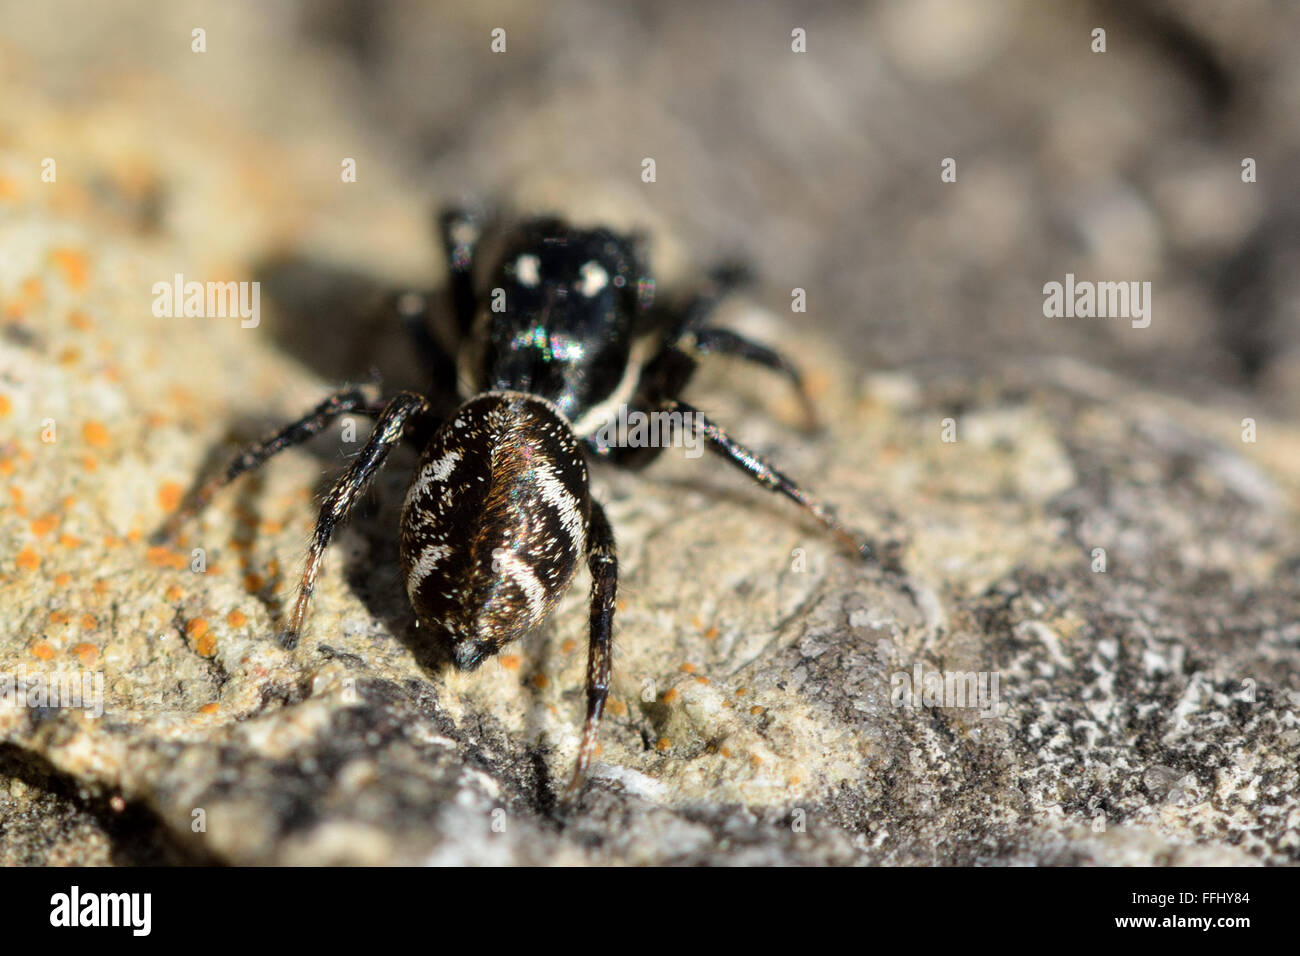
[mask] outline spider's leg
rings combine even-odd
[[[588,561],[591,578],[590,629],[588,663],[586,681],[587,709],[582,739],[573,776],[566,792],[566,801],[572,801],[580,794],[586,774],[597,745],[597,733],[609,690],[611,666],[611,635],[617,588],[618,570],[613,533],[601,505],[593,499],[588,530]]]
[[[731,356],[754,363],[783,375],[795,389],[802,407],[808,429],[813,430],[818,427],[815,408],[799,369],[786,357],[772,348],[753,341],[731,330],[714,326],[704,326],[695,330],[678,343],[678,347],[691,349],[698,354],[715,354]]]
[[[287,449],[303,443],[323,430],[338,417],[351,411],[374,418],[382,407],[361,387],[352,387],[333,394],[306,415],[266,439],[249,445],[234,458],[223,472],[213,477],[191,493],[154,536],[155,541],[161,542],[173,539],[182,524],[208,504],[217,492],[245,472],[260,466],[273,456]]]
[[[295,646],[302,631],[309,603],[325,552],[335,529],[346,520],[385,462],[392,448],[402,439],[406,424],[413,419],[427,416],[432,409],[425,398],[413,392],[400,392],[385,406],[368,440],[345,473],[333,486],[323,502],[308,549],[295,606],[282,643],[289,648]]]
[[[435,335],[431,321],[432,312],[429,294],[409,290],[392,295],[385,300],[384,310],[387,317],[396,317],[401,323],[423,366],[430,374],[430,383],[427,394],[440,412],[449,411],[460,404],[456,389],[457,373],[456,361]]]
[[[779,352],[728,329],[708,324],[722,301],[752,280],[748,269],[738,263],[717,266],[710,272],[707,283],[681,310],[677,317],[668,324],[668,344],[697,356],[708,354],[726,355],[751,362],[781,374],[791,383],[797,393],[809,430],[817,428],[817,416],[802,376],[795,364]]]
[[[677,313],[669,317],[666,330],[668,343],[673,343],[690,333],[704,327],[723,301],[738,290],[751,282],[752,274],[746,266],[736,263],[718,265],[709,272],[707,281]]]
[[[819,502],[757,453],[740,444],[693,406],[674,400],[666,400],[661,406],[662,411],[690,414],[691,426],[704,436],[710,449],[743,471],[770,491],[780,494],[793,501],[815,517],[850,549],[865,559],[869,553],[869,546],[860,542]]]
[[[456,324],[462,337],[469,332],[477,309],[477,295],[474,287],[473,272],[476,251],[484,229],[482,217],[461,207],[442,210],[438,217],[438,231],[443,244],[450,276],[449,287],[452,309]]]

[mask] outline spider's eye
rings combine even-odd
[[[610,280],[609,273],[600,263],[593,260],[586,263],[580,269],[580,280],[577,284],[578,291],[587,298],[592,298],[599,294],[608,284]]]
[[[522,254],[517,259],[514,266],[516,280],[522,285],[529,288],[536,287],[540,281],[540,260],[538,256],[533,254]]]

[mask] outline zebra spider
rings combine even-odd
[[[636,468],[649,463],[664,446],[627,447],[595,437],[625,409],[690,413],[685,419],[711,451],[812,514],[858,555],[868,553],[827,511],[790,479],[678,397],[696,369],[695,356],[713,352],[745,359],[785,376],[812,410],[797,368],[775,351],[708,322],[717,304],[745,278],[741,269],[715,269],[708,284],[676,310],[658,307],[640,238],[600,228],[580,229],[554,217],[533,218],[501,231],[466,209],[441,213],[438,225],[450,270],[449,297],[457,338],[454,358],[436,341],[425,297],[407,293],[394,303],[433,374],[429,393],[401,392],[385,402],[372,401],[360,387],[337,392],[295,423],[237,455],[224,472],[201,486],[161,529],[165,539],[234,478],[318,433],[344,412],[370,416],[376,422],[364,447],[323,499],[283,643],[293,648],[302,632],[321,562],[335,530],[351,513],[399,440],[416,440],[423,451],[402,510],[399,547],[402,576],[418,623],[446,636],[455,667],[469,671],[542,622],[567,590],[581,558],[587,558],[591,582],[585,725],[567,798],[579,795],[593,753],[610,683],[612,625],[618,579],[614,536],[601,505],[588,495],[588,457]],[[488,241],[500,249],[481,296],[472,274]]]

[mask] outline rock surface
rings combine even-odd
[[[877,38],[854,55],[828,18],[809,27],[831,58],[777,66],[765,107],[703,103],[675,116],[672,56],[626,58],[650,28],[682,55],[721,29],[786,50],[790,25],[775,7],[749,17],[670,6],[640,26],[578,3],[553,25],[504,3],[438,33],[415,5],[393,4],[365,32],[368,53],[335,49],[340,23],[173,9],[134,20],[123,62],[113,27],[65,14],[59,36],[26,35],[25,56],[1,56],[9,88],[0,151],[0,675],[102,677],[102,716],[69,706],[0,706],[0,863],[198,863],[1249,864],[1300,860],[1300,440],[1290,331],[1263,305],[1255,319],[1267,353],[1246,373],[1240,344],[1224,346],[1198,263],[1254,236],[1263,249],[1237,288],[1286,300],[1286,219],[1252,199],[1227,226],[1209,145],[1182,171],[1120,190],[1126,125],[1089,155],[1053,142],[1041,158],[987,148],[979,190],[933,195],[940,146],[912,83],[952,84],[975,102],[1014,102],[993,62],[1009,48],[1049,55],[1079,23],[950,16],[926,44],[901,3],[840,24]],[[768,228],[747,237],[767,283],[734,305],[727,320],[785,348],[808,370],[827,429],[810,437],[782,383],[724,360],[709,363],[689,398],[806,482],[878,545],[878,561],[857,564],[797,513],[716,463],[673,452],[644,473],[594,472],[618,538],[623,571],[613,696],[591,785],[578,812],[556,805],[578,744],[585,656],[585,573],[548,624],[475,674],[455,674],[414,623],[397,573],[395,523],[414,453],[398,453],[365,511],[336,539],[302,645],[288,652],[275,642],[319,496],[366,435],[337,428],[230,488],[169,548],[147,540],[172,506],[237,447],[378,366],[389,388],[420,382],[399,331],[370,318],[380,290],[438,282],[425,210],[437,198],[490,187],[523,203],[587,210],[651,226],[664,274],[679,286],[756,218]],[[1094,270],[1144,254],[1133,276],[1158,276],[1161,299],[1149,338],[1109,319],[1055,326],[1041,315],[1040,283],[1061,277],[1075,252]],[[178,274],[200,280],[262,280],[262,320],[155,317],[153,284]],[[471,48],[501,19],[514,45],[474,116],[460,88],[403,87],[431,44],[480,81],[498,67]],[[1243,59],[1265,53],[1191,4],[1177,21],[1231,78]],[[900,687],[944,671],[996,682],[992,707],[948,697],[900,707]],[[1133,94],[1135,117],[1202,95],[1190,87]],[[565,74],[565,24],[586,12],[586,43]],[[1083,251],[1038,227],[1059,215],[1090,236]],[[660,195],[639,195],[640,157],[660,155]],[[817,304],[810,316],[778,317],[796,284]],[[853,124],[883,101],[869,134],[908,128],[912,136],[876,142]],[[714,160],[696,119],[714,109],[723,146]],[[416,144],[444,143],[450,152],[410,173]],[[404,122],[379,136],[365,94]],[[868,236],[869,208],[911,232]],[[1161,61],[1149,51],[1115,63],[1138,77]],[[832,88],[836,55],[855,62],[854,85]],[[1048,173],[1064,154],[1081,166],[1059,190]],[[1282,128],[1266,148],[1294,157],[1296,129]],[[210,52],[189,53],[190,28],[206,19]],[[979,135],[965,118],[952,137],[978,157]],[[358,183],[339,184],[340,157],[360,155]],[[1022,114],[1072,93],[1048,84]],[[910,201],[890,212],[890,169]],[[39,179],[47,156],[58,160],[57,182]],[[383,66],[353,79],[351,59]],[[281,79],[293,95],[261,102]],[[1201,135],[1171,130],[1161,148]],[[611,126],[581,138],[593,114]]]

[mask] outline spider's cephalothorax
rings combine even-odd
[[[423,450],[402,510],[399,550],[406,589],[418,623],[444,636],[456,667],[469,670],[543,621],[568,588],[584,557],[592,577],[586,720],[569,794],[576,796],[592,756],[609,686],[611,630],[618,576],[613,535],[602,508],[588,493],[588,456],[633,468],[646,464],[665,447],[624,447],[596,437],[622,410],[684,412],[676,421],[697,431],[712,451],[807,510],[858,554],[866,553],[826,510],[778,470],[679,398],[701,354],[717,352],[748,360],[786,376],[812,414],[799,374],[781,354],[709,322],[715,305],[741,278],[738,270],[718,270],[704,289],[674,310],[658,305],[639,239],[600,229],[578,229],[556,218],[529,219],[507,231],[488,230],[476,215],[453,209],[439,218],[451,276],[449,288],[456,340],[450,353],[433,335],[425,297],[405,294],[395,301],[434,376],[429,393],[404,392],[378,403],[357,387],[336,393],[298,421],[240,454],[224,472],[200,487],[164,527],[164,537],[237,475],[319,432],[346,411],[375,418],[371,437],[323,501],[285,637],[287,646],[296,645],[327,545],[383,465],[392,447],[405,437],[419,441]],[[490,272],[476,278],[479,250],[495,237],[498,252]]]

